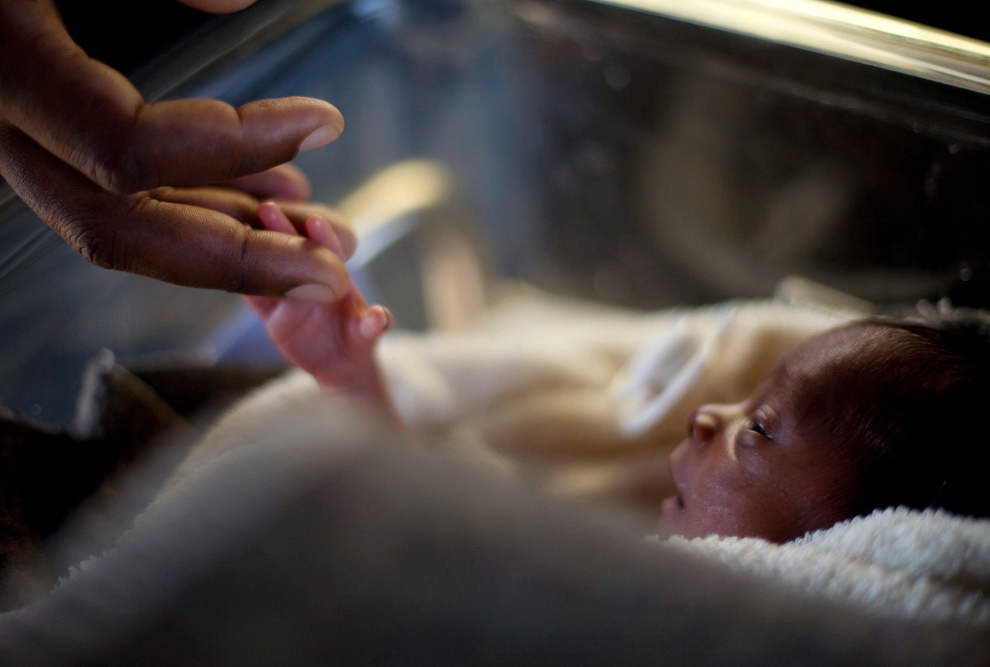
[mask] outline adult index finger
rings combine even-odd
[[[67,35],[51,0],[0,0],[0,38],[5,46],[0,52],[0,114],[43,146],[105,188],[121,192],[132,192],[162,185],[204,185],[262,171],[287,161],[301,151],[315,149],[335,139],[343,129],[343,117],[334,106],[319,100],[297,97],[250,102],[237,108],[216,100],[181,100],[146,103],[138,91],[117,71],[88,57]]]

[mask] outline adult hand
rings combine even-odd
[[[252,229],[209,202],[201,206],[199,192],[181,187],[224,183],[264,195],[294,199],[308,196],[308,185],[298,172],[277,167],[302,151],[318,148],[337,138],[344,125],[339,110],[322,101],[300,97],[255,101],[236,108],[215,100],[187,100],[146,103],[136,89],[118,72],[88,57],[67,35],[51,0],[0,0],[0,91],[0,174],[26,203],[85,259],[104,267],[138,273],[179,284],[268,296],[300,295],[313,300],[333,301],[347,293],[350,283],[342,260],[327,248],[300,237]],[[212,11],[230,11],[252,4],[250,0],[183,0],[188,5]],[[353,249],[353,234],[339,219],[333,221],[347,249]]]

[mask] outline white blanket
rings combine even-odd
[[[874,512],[870,516],[853,519],[782,545],[755,538],[727,538],[713,536],[688,540],[678,537],[668,538],[667,545],[714,560],[733,570],[782,582],[802,591],[859,606],[877,614],[908,619],[990,624],[990,521],[961,518],[938,511],[914,511],[898,508]]]

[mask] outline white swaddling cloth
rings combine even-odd
[[[643,346],[617,376],[612,386],[612,397],[620,432],[627,436],[633,437],[641,435],[667,416],[675,404],[682,399],[689,389],[699,381],[703,373],[714,363],[719,345],[734,319],[736,308],[730,307],[715,316],[712,327],[700,339],[689,332],[682,317],[672,326],[665,329]]]

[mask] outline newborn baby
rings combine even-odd
[[[955,513],[987,516],[990,502],[978,492],[987,458],[985,445],[970,443],[990,372],[990,337],[981,322],[960,319],[928,324],[873,320],[856,322],[812,338],[789,353],[748,400],[732,406],[701,406],[690,419],[689,437],[677,447],[669,460],[678,494],[660,503],[661,529],[689,536],[718,535],[759,537],[780,543],[878,508],[899,505],[915,508],[942,507]],[[367,305],[354,287],[339,303],[321,304],[270,298],[248,299],[265,322],[272,340],[289,361],[311,374],[326,391],[345,393],[380,406],[397,420],[374,357],[375,343],[392,322],[387,309]],[[296,222],[311,240],[339,253],[341,246],[328,222],[312,218]],[[257,217],[271,231],[295,234],[297,229],[274,203],[261,204]]]

